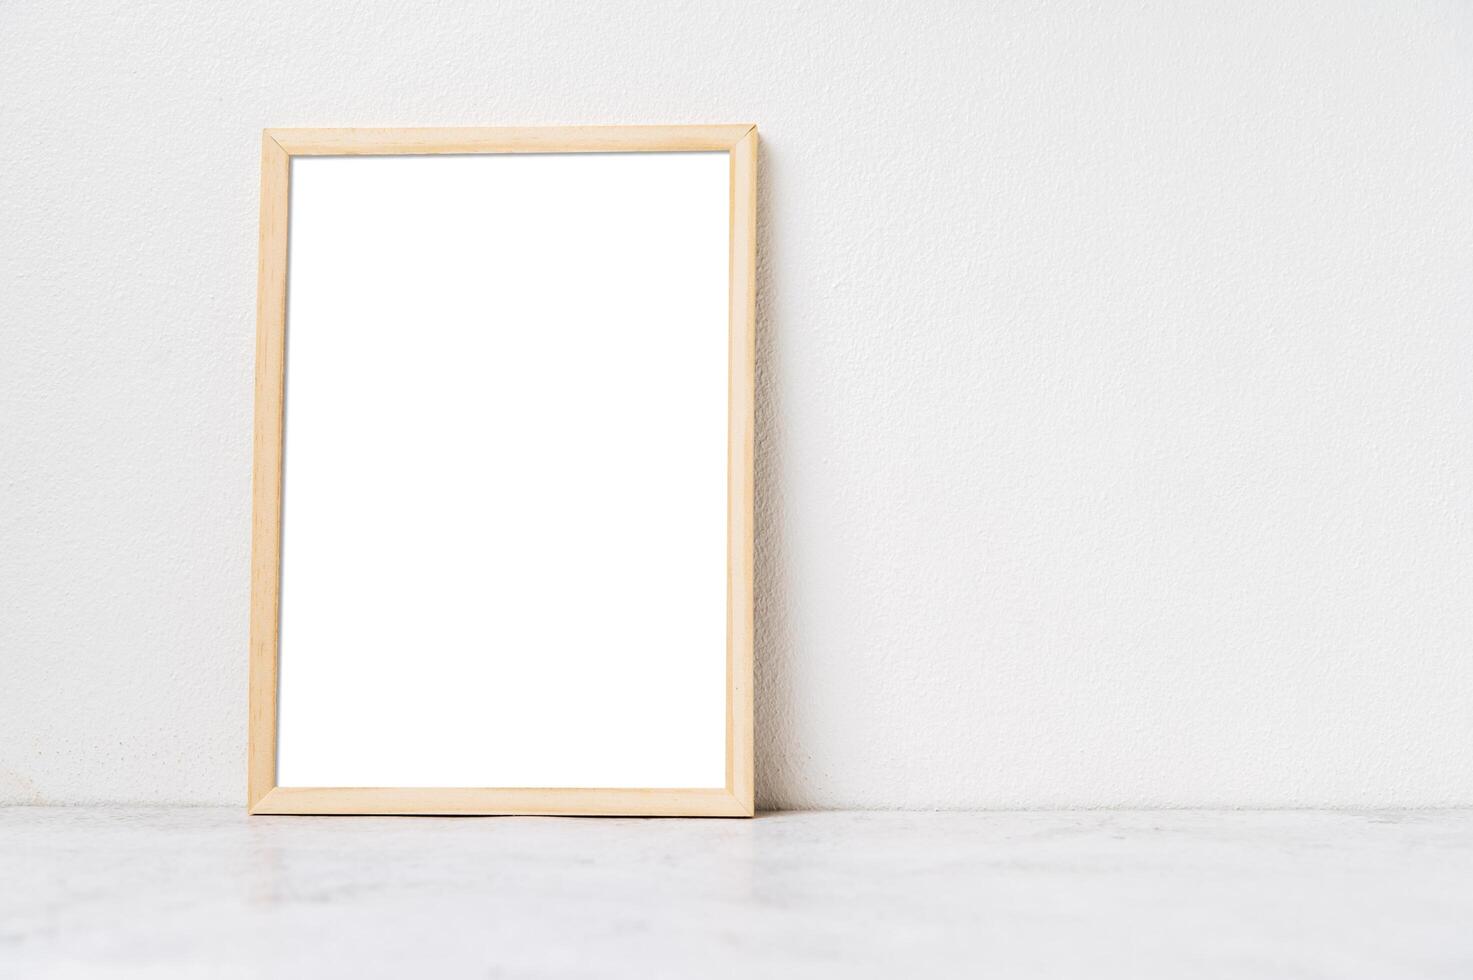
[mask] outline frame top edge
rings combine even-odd
[[[757,129],[754,123],[733,124],[621,125],[502,127],[389,128],[264,128],[262,134],[290,155],[337,155],[559,152],[677,151],[730,150]]]

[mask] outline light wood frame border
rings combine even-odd
[[[270,129],[263,131],[257,311],[250,642],[248,804],[251,814],[487,814],[695,816],[752,816],[754,808],[753,709],[753,540],[756,181],[757,133],[755,125],[409,129]],[[642,151],[726,151],[731,156],[730,229],[726,786],[718,789],[568,788],[284,788],[276,785],[283,422],[288,232],[291,159],[296,156],[590,152],[637,152]]]

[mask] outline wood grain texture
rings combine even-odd
[[[757,132],[754,126],[732,149],[730,307],[728,477],[728,789],[752,812],[755,803],[753,742],[754,570],[755,372],[755,280]]]
[[[291,155],[352,155],[646,151],[728,151],[755,128],[749,124],[706,126],[608,126],[411,129],[364,128],[348,129],[275,129],[266,131]]]
[[[436,788],[274,788],[251,807],[251,814],[502,815],[671,816],[750,817],[751,807],[724,789],[532,788]]]
[[[753,616],[756,194],[757,134],[754,125],[726,126],[584,127],[470,129],[274,129],[263,133],[253,495],[248,806],[255,814],[520,814],[688,816],[752,816],[754,809],[753,711]],[[293,155],[624,152],[727,151],[731,156],[730,207],[729,335],[726,788],[720,789],[473,788],[284,788],[276,786],[283,424],[290,164]]]
[[[275,786],[281,521],[281,485],[290,156],[268,133],[263,136],[259,242],[254,440],[249,686],[248,800],[254,805]]]

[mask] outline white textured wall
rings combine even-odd
[[[869,806],[1473,804],[1473,6],[1452,3],[1180,4],[404,3],[59,3],[0,4],[0,800],[241,802],[244,778],[248,508],[258,135],[261,126],[757,121],[762,131],[758,781],[765,805]]]

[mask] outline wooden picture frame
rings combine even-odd
[[[251,814],[540,814],[555,815],[750,816],[753,812],[753,522],[756,180],[757,130],[744,125],[421,129],[269,129],[263,133],[255,397],[249,684],[248,806]],[[632,153],[718,150],[730,154],[730,225],[727,472],[726,779],[725,788],[353,787],[281,787],[277,783],[279,651],[281,599],[284,416],[288,256],[292,163],[295,157],[466,154]]]

